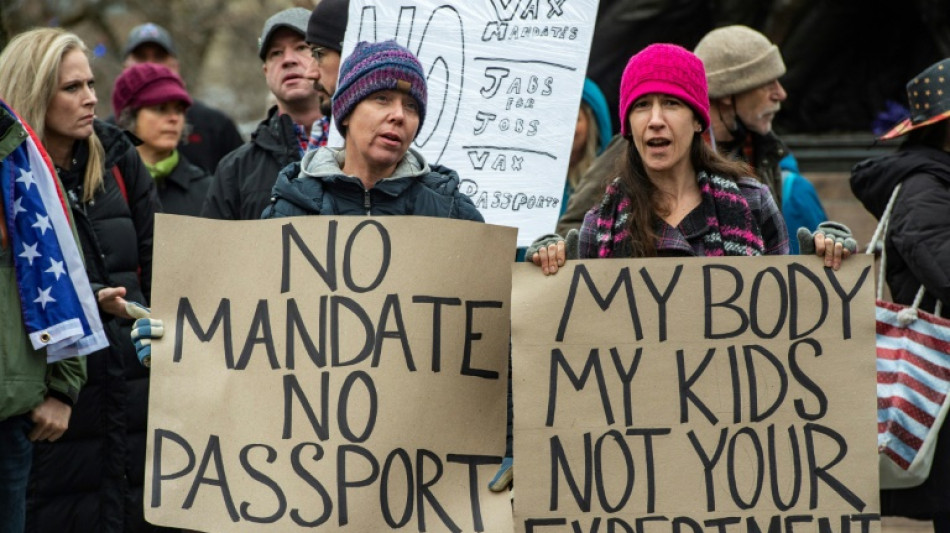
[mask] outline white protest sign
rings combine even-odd
[[[395,40],[416,54],[428,75],[428,111],[414,145],[431,162],[455,169],[462,179],[461,190],[473,200],[487,222],[519,228],[518,246],[528,246],[537,236],[553,231],[558,217],[597,10],[598,0],[470,0],[451,2],[432,0],[353,0],[343,50],[344,59],[359,41]],[[335,128],[331,130],[330,146],[342,146],[343,142]]]

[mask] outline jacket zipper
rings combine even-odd
[[[364,196],[363,207],[365,208],[367,217],[371,215],[371,202],[370,191],[364,188]]]

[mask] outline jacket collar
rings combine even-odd
[[[307,152],[302,160],[300,175],[319,179],[329,184],[335,182],[356,183],[363,189],[362,183],[357,177],[344,174],[341,167],[345,159],[345,149],[338,148],[323,147],[317,150]],[[396,167],[393,175],[376,183],[373,189],[388,195],[397,196],[412,184],[413,178],[417,178],[428,174],[431,170],[423,155],[411,147]]]

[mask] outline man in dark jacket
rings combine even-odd
[[[284,169],[274,188],[272,204],[265,210],[263,218],[308,215],[420,215],[482,222],[483,218],[469,198],[458,191],[459,177],[453,170],[437,165],[430,166],[421,154],[409,148],[425,119],[427,92],[425,74],[420,63],[410,51],[393,41],[376,43],[360,42],[343,64],[332,103],[336,126],[345,139],[345,149],[322,148],[308,153],[301,164]]]
[[[243,141],[235,124],[226,114],[195,99],[193,103],[186,111],[187,132],[179,147],[180,152],[191,162],[200,167],[210,174],[214,172],[219,162],[224,156],[240,146]],[[153,23],[146,23],[136,27],[130,32],[124,52],[125,60],[125,68],[138,63],[153,63],[160,64],[178,73],[179,66],[175,47],[170,35],[164,28]]]
[[[277,13],[266,21],[259,42],[259,55],[263,63],[263,71],[269,88],[276,98],[277,105],[270,110],[266,119],[260,123],[251,141],[226,156],[218,165],[200,214],[208,218],[235,220],[259,219],[262,211],[268,205],[272,188],[281,169],[290,164],[299,161],[307,149],[325,144],[325,119],[320,110],[320,101],[311,81],[303,76],[312,60],[305,38],[310,11],[302,8],[292,8]]]

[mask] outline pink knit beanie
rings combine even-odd
[[[630,133],[627,119],[631,105],[641,96],[652,93],[660,93],[670,95],[682,100],[693,109],[698,116],[704,131],[709,125],[709,103],[705,71],[702,63],[698,57],[684,48],[674,44],[652,44],[633,56],[629,61],[622,76],[620,88],[620,119],[622,136],[629,137]]]

